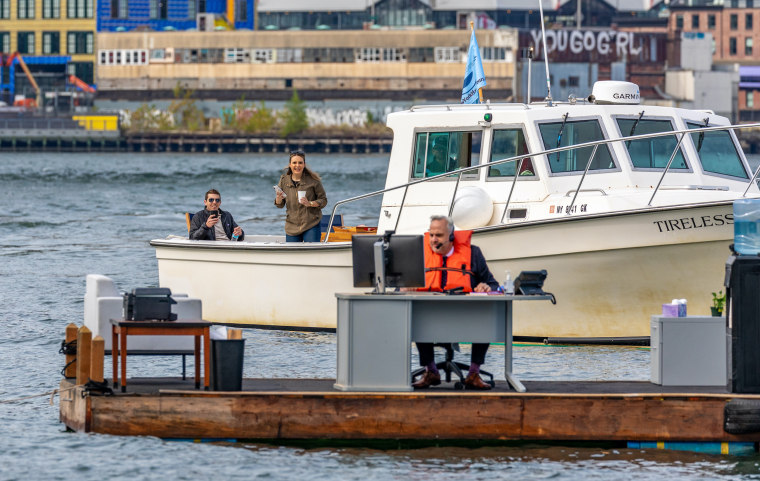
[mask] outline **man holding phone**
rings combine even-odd
[[[244,233],[241,227],[236,224],[232,216],[229,212],[221,210],[221,194],[215,189],[210,189],[205,195],[204,203],[205,209],[198,212],[192,218],[190,227],[189,236],[190,240],[225,240],[242,241],[244,238]]]

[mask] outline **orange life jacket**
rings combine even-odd
[[[472,292],[471,274],[465,272],[471,270],[471,231],[454,231],[454,251],[446,260],[447,273],[446,286],[441,286],[442,270],[427,270],[427,269],[443,267],[443,256],[434,252],[430,246],[429,233],[425,232],[424,247],[425,251],[426,283],[425,287],[418,290],[441,292],[461,286],[465,292]]]

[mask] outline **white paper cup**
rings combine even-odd
[[[298,191],[298,196],[300,202],[301,199],[306,197],[306,191]]]

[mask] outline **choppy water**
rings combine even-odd
[[[6,205],[0,212],[0,469],[1,480],[127,478],[136,480],[207,479],[333,480],[338,479],[384,480],[389,479],[452,480],[531,479],[760,479],[760,456],[736,457],[645,450],[529,445],[502,447],[448,447],[383,450],[360,448],[305,448],[244,444],[167,442],[159,439],[66,433],[58,420],[58,400],[51,406],[47,396],[9,403],[12,399],[51,391],[58,386],[63,358],[57,351],[67,323],[81,323],[86,273],[101,273],[113,277],[121,290],[157,284],[156,260],[147,240],[186,232],[182,212],[202,209],[203,193],[212,186],[222,191],[223,205],[249,233],[282,233],[282,212],[272,205],[272,187],[286,161],[283,155],[95,154],[0,154],[0,178]],[[649,379],[649,351],[630,348],[517,346],[514,369],[521,379]],[[245,377],[335,377],[335,335],[248,330]],[[329,199],[333,201],[383,187],[387,156],[309,155],[308,164],[322,174]],[[129,361],[134,375],[177,375],[179,359],[140,357]],[[378,198],[347,210],[350,223],[373,223],[380,204]],[[503,366],[493,361],[486,366],[501,378]],[[488,359],[498,359],[503,348],[493,346]]]

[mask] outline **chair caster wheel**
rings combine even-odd
[[[464,384],[461,382],[457,381],[454,385],[454,388],[457,390],[464,390]]]

